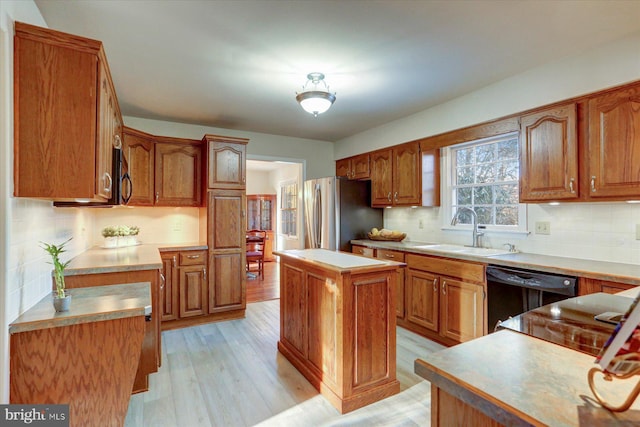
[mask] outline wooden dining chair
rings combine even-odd
[[[249,230],[246,234],[246,268],[247,272],[250,272],[250,263],[257,263],[259,276],[263,279],[264,277],[264,252],[266,236],[266,231],[260,230]]]

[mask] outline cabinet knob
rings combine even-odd
[[[391,201],[391,192],[389,192],[387,198],[390,203]]]
[[[155,202],[158,203],[159,199],[159,192],[156,192],[155,197]]]
[[[176,256],[173,256],[172,259],[172,264],[175,269],[176,266]]]
[[[596,192],[595,182],[596,178],[595,174],[594,176],[591,177],[590,186],[591,184],[591,192]]]
[[[574,185],[575,179],[573,178],[571,178],[569,184],[570,191],[571,193],[575,193]]]
[[[104,184],[104,191],[108,193],[111,193],[112,187],[112,179],[109,173],[105,172],[103,176]]]
[[[398,197],[397,199],[398,194],[397,190],[394,194],[394,201],[397,202],[398,202]]]
[[[436,278],[434,278],[433,281],[433,288],[434,292],[438,292],[438,287],[437,283],[438,279]]]
[[[445,296],[446,294],[446,281],[443,281],[442,284],[442,292]]]

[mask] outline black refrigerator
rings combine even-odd
[[[374,227],[383,228],[383,208],[371,208],[371,182],[351,180],[335,177],[318,178],[304,181],[304,198],[305,248],[321,248],[351,252],[350,240],[367,238],[367,233]]]

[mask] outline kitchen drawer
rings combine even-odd
[[[179,255],[179,266],[194,265],[205,265],[207,258],[207,251],[181,251]]]
[[[377,249],[377,253],[376,258],[395,261],[400,262],[404,262],[405,260],[405,252],[383,249]]]
[[[376,249],[366,247],[357,245],[353,245],[352,248],[352,253],[365,256],[371,258],[375,258],[375,253]]]
[[[407,254],[406,261],[409,268],[426,271],[446,276],[458,278],[478,283],[485,283],[485,265],[483,264],[438,257],[427,256],[423,255]]]

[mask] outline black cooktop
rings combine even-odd
[[[616,325],[593,319],[595,316],[605,312],[625,313],[634,299],[603,293],[597,293],[588,295],[576,297],[540,307],[504,321],[499,325],[497,329],[509,329],[532,336],[591,355],[597,355]]]

